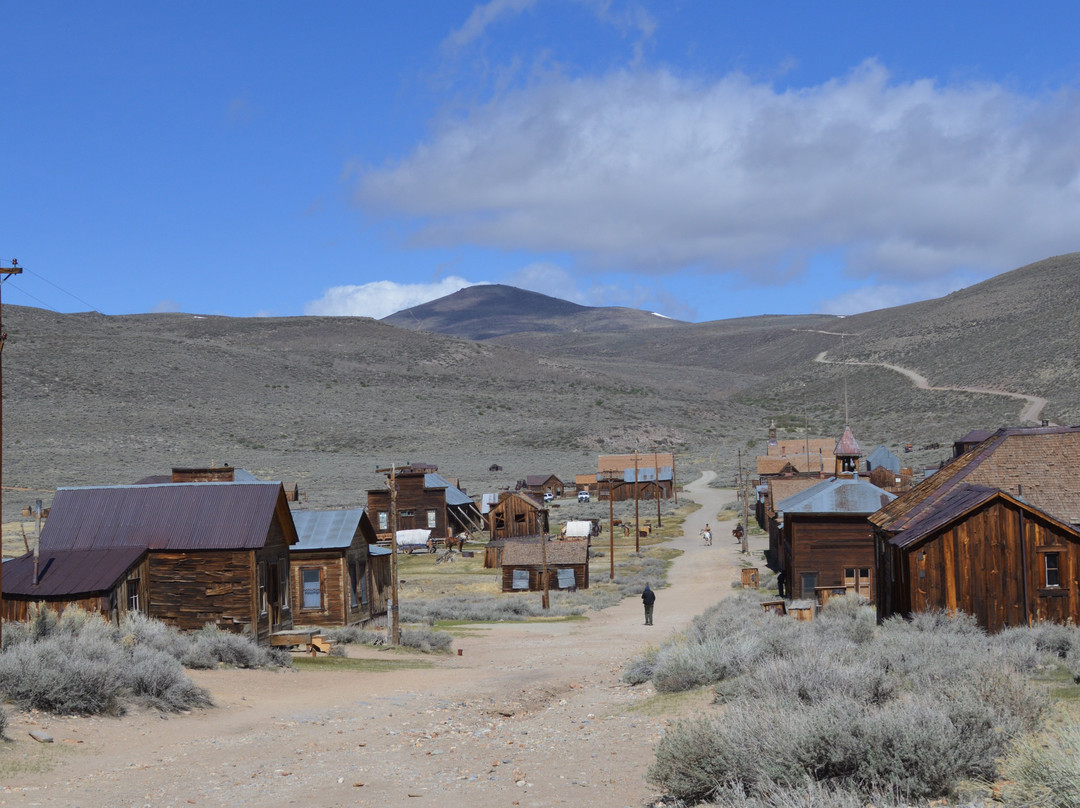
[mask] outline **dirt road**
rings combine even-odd
[[[285,805],[416,806],[643,806],[655,793],[643,776],[669,720],[648,685],[630,688],[619,681],[626,659],[683,627],[704,608],[731,593],[740,555],[730,533],[735,524],[714,521],[721,504],[734,500],[734,492],[709,488],[710,472],[688,487],[688,497],[702,504],[672,545],[684,551],[671,568],[668,587],[658,591],[654,627],[644,627],[641,601],[632,599],[576,622],[483,625],[454,644],[463,655],[437,658],[435,668],[388,673],[228,671],[193,672],[193,678],[212,691],[217,707],[177,717],[146,713],[119,718],[52,718],[14,713],[7,734],[15,741],[0,745],[0,805],[87,806]],[[27,736],[30,729],[45,729],[57,743],[40,745]],[[698,532],[707,521],[714,527],[714,546],[704,547]],[[367,648],[359,654],[387,655]]]

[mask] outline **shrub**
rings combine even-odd
[[[25,709],[37,709],[59,714],[117,714],[123,711],[120,698],[124,688],[123,672],[128,663],[118,645],[112,642],[102,642],[98,636],[54,635],[35,641],[20,642],[0,655],[0,690],[12,701]]]
[[[194,668],[212,668],[220,664],[231,667],[254,668],[276,666],[291,666],[291,659],[287,653],[275,653],[271,650],[258,645],[251,637],[222,631],[215,624],[208,624],[194,634],[191,645],[181,660],[185,667]]]
[[[1080,804],[1080,727],[1073,725],[1054,726],[1040,736],[1024,737],[1014,745],[1003,766],[1003,774],[1012,783],[1005,789],[1005,796],[1018,803],[1043,806],[1047,808],[1073,808]]]
[[[624,670],[622,677],[622,681],[632,685],[642,684],[653,677],[657,655],[657,649],[651,645],[645,652],[631,659]]]
[[[385,635],[380,632],[371,631],[354,626],[345,626],[332,629],[327,632],[328,639],[336,645],[345,645],[352,644],[376,646],[385,644]]]
[[[446,652],[450,650],[453,640],[452,635],[446,632],[436,631],[426,628],[405,628],[400,630],[400,644],[405,647],[414,648],[426,652]]]
[[[209,692],[193,683],[184,673],[183,668],[177,659],[167,652],[147,646],[136,646],[133,651],[131,664],[126,671],[126,683],[135,697],[144,703],[163,711],[175,712],[186,709],[210,706],[212,702]]]
[[[8,722],[8,718],[7,714],[4,710],[0,709],[0,739],[6,739],[6,731]]]
[[[120,622],[118,631],[123,644],[128,648],[147,647],[166,653],[178,660],[182,659],[190,648],[191,638],[180,633],[177,629],[162,622],[148,617],[140,612],[126,612]]]

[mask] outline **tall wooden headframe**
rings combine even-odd
[[[2,412],[2,350],[7,337],[0,323],[0,513],[2,513],[2,470],[3,466],[2,457],[3,423]],[[23,270],[18,265],[17,260],[13,259],[11,267],[0,267],[0,285],[12,275],[21,274]],[[2,572],[0,572],[0,597],[2,597]],[[2,616],[0,616],[0,639],[2,639]]]

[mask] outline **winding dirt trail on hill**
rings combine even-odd
[[[627,659],[687,626],[696,614],[731,593],[741,557],[731,535],[734,522],[716,523],[716,514],[735,492],[707,487],[715,475],[708,472],[687,487],[686,497],[703,505],[685,522],[684,535],[668,544],[685,552],[672,565],[666,587],[657,591],[655,626],[644,627],[641,601],[635,597],[576,622],[477,625],[455,643],[463,656],[436,657],[434,668],[377,673],[341,671],[193,671],[191,676],[213,693],[217,707],[176,717],[145,713],[118,718],[60,718],[13,713],[7,734],[15,741],[0,745],[0,805],[83,806],[291,805],[352,806],[528,806],[579,805],[638,808],[656,794],[643,776],[668,725],[672,704],[655,705],[651,686],[627,687],[620,678]],[[36,744],[26,733],[43,729],[57,739],[55,745]],[[707,521],[714,526],[714,546],[704,547],[698,533]],[[388,651],[349,649],[351,654],[387,659]],[[695,708],[699,694],[677,702],[683,711]],[[759,557],[765,538],[753,537],[751,558]]]
[[[1045,398],[984,387],[938,386],[931,386],[927,378],[911,369],[889,363],[846,360],[834,360],[826,358],[828,351],[822,351],[813,360],[820,363],[843,364],[882,367],[900,373],[912,381],[917,388],[930,391],[949,391],[975,393],[1008,397],[1026,402],[1019,415],[1021,422],[1040,422],[1040,416],[1047,403]]]

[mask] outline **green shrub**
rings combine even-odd
[[[1003,774],[1010,783],[1004,793],[1011,804],[1037,805],[1046,808],[1074,808],[1080,804],[1080,727],[1070,724],[1053,727],[1041,735],[1024,737],[1015,743],[1003,766]]]

